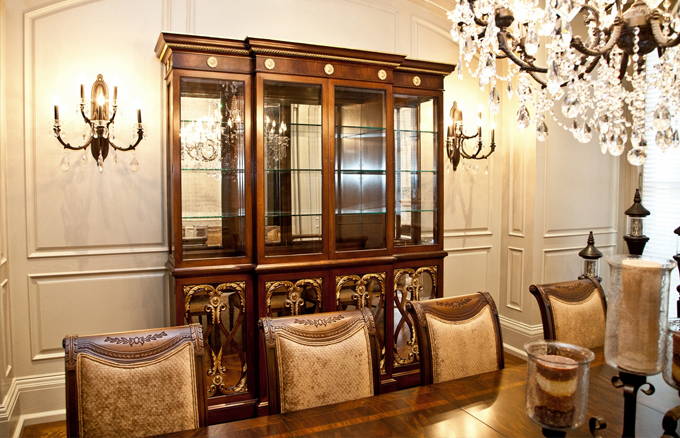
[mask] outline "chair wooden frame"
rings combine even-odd
[[[550,300],[550,296],[566,302],[580,302],[591,296],[593,292],[598,291],[605,314],[606,321],[607,305],[605,295],[600,283],[595,278],[589,277],[586,279],[538,285],[530,285],[530,291],[536,298],[540,310],[545,340],[556,340],[553,309]]]
[[[93,357],[123,365],[143,364],[154,360],[180,348],[187,343],[193,343],[198,405],[199,428],[206,425],[207,411],[207,399],[204,385],[203,356],[204,350],[202,330],[198,323],[185,326],[85,336],[71,335],[65,337],[62,344],[65,352],[66,408],[67,437],[81,437],[83,432],[80,427],[78,396],[79,392],[77,374],[77,358],[79,354],[87,354]]]
[[[406,303],[406,309],[411,315],[414,322],[414,327],[416,331],[420,353],[421,375],[421,385],[432,384],[434,379],[432,366],[433,362],[430,337],[426,315],[429,314],[448,321],[464,321],[472,318],[481,312],[487,305],[491,311],[496,339],[498,369],[504,369],[503,345],[498,312],[494,301],[488,292],[479,292],[475,294],[422,301],[410,301]]]
[[[279,393],[280,383],[280,376],[278,366],[278,354],[276,346],[276,338],[280,332],[285,332],[287,338],[307,345],[320,344],[325,344],[336,339],[342,339],[346,333],[352,332],[359,325],[365,325],[369,336],[373,387],[373,395],[380,394],[380,378],[379,369],[380,353],[376,327],[370,310],[363,308],[358,310],[310,314],[276,318],[266,317],[260,318],[258,325],[261,329],[264,343],[267,373],[268,395],[268,403],[270,415],[281,413],[281,398]]]

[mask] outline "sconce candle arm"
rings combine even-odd
[[[117,113],[117,105],[112,105],[113,111],[112,110],[112,115],[109,120],[106,124],[107,129],[108,128],[110,124],[114,123],[114,120]]]
[[[94,139],[91,135],[89,139],[84,145],[80,146],[72,146],[68,143],[64,142],[61,136],[61,128],[59,124],[55,124],[53,129],[54,129],[55,136],[63,147],[67,149],[74,150],[82,150],[86,148],[91,144]]]
[[[125,151],[134,150],[143,139],[143,134],[144,130],[141,126],[137,129],[137,139],[135,143],[126,147],[120,147],[116,145],[111,141],[109,139],[109,145],[115,149],[121,151]]]
[[[86,104],[82,103],[80,105],[80,111],[83,118],[86,124],[91,125],[92,125],[92,121],[85,115],[85,110],[84,112],[85,106],[85,105]]]

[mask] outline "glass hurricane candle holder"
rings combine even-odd
[[[666,339],[664,335],[666,329],[668,310],[668,297],[671,271],[677,264],[672,260],[645,256],[625,255],[608,255],[606,259],[610,267],[605,345],[605,360],[611,366],[623,372],[644,376],[657,374],[662,370],[665,352]]]
[[[668,327],[666,334],[666,353],[664,357],[663,377],[666,383],[677,390],[680,390],[680,319],[677,318],[669,320]]]
[[[588,388],[590,364],[596,355],[588,349],[569,344],[551,341],[540,340],[525,344],[524,348],[528,357],[527,368],[526,401],[525,407],[527,415],[535,422],[545,429],[563,431],[574,429],[583,425],[586,419]]]

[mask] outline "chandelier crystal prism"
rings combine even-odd
[[[594,137],[599,137],[601,151],[616,156],[624,153],[629,138],[632,148],[626,156],[632,165],[642,165],[647,157],[646,129],[663,151],[680,146],[675,113],[680,107],[680,82],[676,79],[680,73],[680,18],[678,14],[678,2],[671,8],[671,0],[635,0],[546,0],[545,7],[540,7],[538,0],[457,0],[457,5],[447,16],[453,22],[451,36],[459,45],[459,78],[463,78],[463,67],[477,80],[481,89],[489,89],[490,110],[497,112],[499,82],[506,81],[508,98],[518,95],[517,127],[522,130],[535,123],[537,139],[544,141],[548,135],[545,117],[549,115],[581,143],[587,143]],[[657,106],[650,110],[646,108],[646,93],[655,88],[661,97]],[[647,55],[654,51],[658,52],[659,62],[647,66]],[[545,44],[545,65],[539,65],[537,58],[541,44]],[[559,102],[559,110],[570,121],[564,124],[552,107]],[[506,76],[499,74],[505,59],[508,64]],[[476,53],[479,58],[475,69],[473,58]],[[645,123],[649,110],[652,123]],[[573,30],[583,27],[583,36]],[[583,18],[584,26],[580,26],[577,16]],[[513,90],[512,84],[516,75],[517,87]]]

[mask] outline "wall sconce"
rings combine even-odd
[[[456,171],[461,158],[472,160],[480,160],[488,158],[495,151],[495,125],[491,121],[491,142],[487,153],[483,153],[484,147],[482,140],[482,105],[479,106],[478,122],[477,133],[473,135],[468,135],[464,133],[462,110],[458,108],[457,102],[454,101],[449,114],[446,143],[447,154],[450,162],[450,168]],[[474,150],[470,153],[466,152],[465,145],[466,140],[478,138],[477,144]]]
[[[633,205],[625,211],[627,218],[627,228],[628,234],[622,237],[626,241],[630,255],[642,255],[646,243],[649,239],[649,237],[643,235],[643,226],[644,218],[650,214],[650,211],[645,208],[641,203],[640,189],[636,189]]]
[[[54,135],[65,149],[76,150],[85,150],[82,160],[84,164],[87,163],[87,148],[91,147],[91,154],[95,159],[100,173],[103,172],[103,163],[109,153],[109,147],[114,148],[114,163],[118,163],[115,151],[125,151],[134,150],[141,141],[147,138],[146,127],[142,124],[141,109],[137,109],[137,123],[133,125],[133,144],[126,147],[120,147],[113,143],[116,136],[114,130],[114,122],[117,112],[117,86],[114,86],[113,99],[109,101],[108,87],[100,73],[91,90],[91,98],[88,106],[84,92],[84,85],[80,84],[80,97],[79,110],[87,126],[82,136],[86,142],[81,146],[72,146],[65,141],[64,134],[60,124],[58,103],[54,104],[54,122],[53,129]],[[68,159],[65,152],[60,166],[63,171],[67,171],[70,167]],[[134,154],[130,164],[130,169],[134,172],[138,172],[139,164]]]
[[[584,259],[582,276],[581,274],[577,279],[584,279],[590,277],[597,279],[599,283],[603,281],[599,275],[599,259],[603,257],[603,255],[594,245],[594,236],[591,230],[587,242],[587,246],[579,252],[579,256]]]

